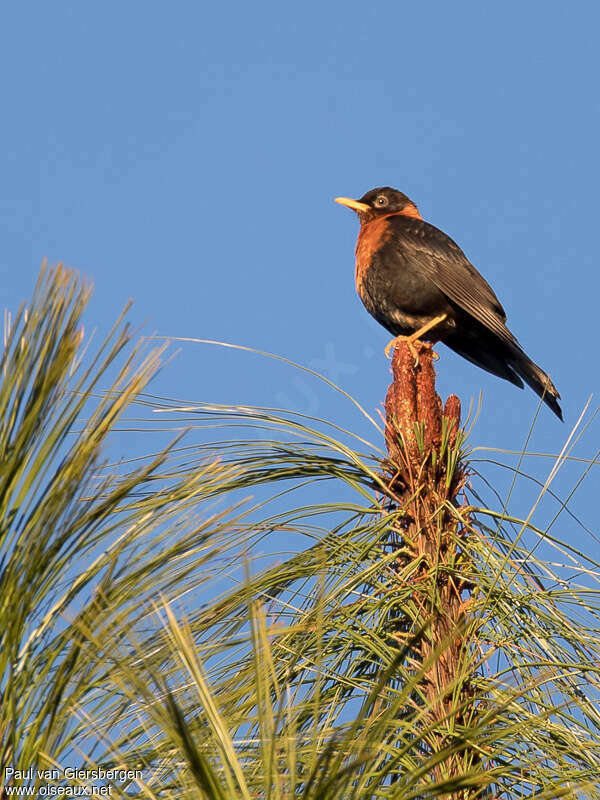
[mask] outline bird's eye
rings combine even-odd
[[[376,206],[380,207],[384,207],[388,205],[389,200],[388,199],[385,195],[380,195],[376,198],[375,202]]]

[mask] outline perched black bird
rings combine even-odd
[[[403,193],[388,187],[372,189],[358,200],[342,197],[335,200],[357,211],[361,225],[356,248],[356,284],[359,295],[370,314],[396,337],[412,340],[439,341],[481,368],[523,389],[523,380],[537,393],[562,421],[562,412],[558,402],[560,396],[548,375],[528,357],[506,325],[506,314],[491,287],[468,260],[458,245],[443,232],[423,220],[415,204]]]

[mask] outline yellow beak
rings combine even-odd
[[[369,212],[372,208],[368,205],[360,202],[351,198],[343,197],[335,197],[335,202],[345,206],[353,210],[362,213]]]

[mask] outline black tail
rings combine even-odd
[[[560,396],[556,388],[548,375],[528,357],[520,347],[516,347],[513,358],[510,362],[511,366],[530,387],[538,394],[562,422],[563,420],[562,411],[558,402]]]
[[[562,422],[562,411],[558,402],[560,396],[548,375],[530,359],[517,343],[511,344],[505,342],[482,326],[478,326],[479,330],[472,335],[458,334],[444,339],[444,343],[457,353],[481,368],[523,389],[523,380],[539,395]]]

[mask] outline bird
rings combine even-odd
[[[357,291],[368,312],[395,337],[386,348],[386,356],[394,345],[404,339],[411,345],[417,340],[434,343],[440,342],[475,365],[523,389],[524,382],[539,395],[559,419],[563,419],[559,393],[548,375],[530,359],[506,324],[506,313],[492,288],[467,258],[459,246],[445,233],[423,219],[415,203],[402,192],[390,187],[378,187],[367,192],[357,200],[347,197],[338,197],[334,200],[358,213],[360,228],[356,248],[355,278]]]

